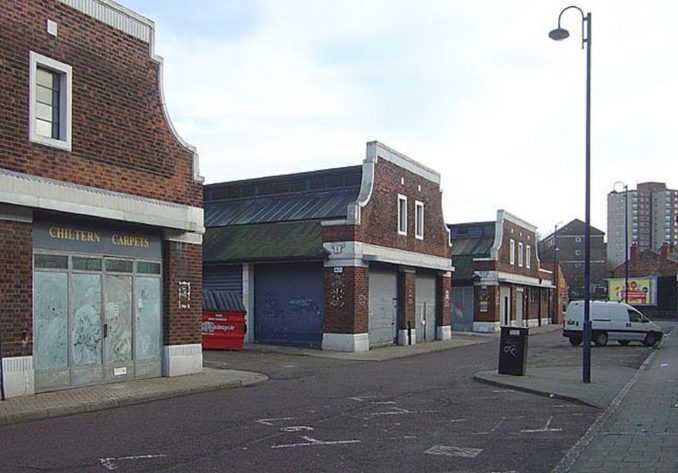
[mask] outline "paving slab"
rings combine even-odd
[[[266,381],[268,379],[264,374],[242,371],[204,368],[202,373],[168,378],[168,377],[130,381],[112,384],[105,384],[36,394],[36,395],[11,398],[0,402],[0,425],[19,423],[54,417],[76,414],[135,404],[227,388],[246,386]]]
[[[608,406],[619,392],[634,375],[637,370],[633,368],[615,366],[591,367],[591,383],[587,384],[582,382],[582,366],[577,366],[526,368],[526,375],[520,376],[498,374],[496,370],[479,372],[474,375],[474,379],[489,384],[511,388],[541,395],[560,398],[603,409]]]

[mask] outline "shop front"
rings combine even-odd
[[[115,226],[96,220],[64,220],[53,215],[34,221],[33,230],[34,303],[33,308],[33,346],[36,392],[68,387],[162,376],[163,299],[162,294],[162,243],[160,233],[138,226]]]

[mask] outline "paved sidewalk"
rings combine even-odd
[[[99,385],[44,393],[0,401],[0,425],[12,424],[48,418],[87,412],[135,404],[232,387],[246,386],[262,382],[268,379],[264,374],[241,371],[204,368],[202,373],[198,374],[168,378],[158,378]]]
[[[555,468],[552,473],[607,473],[632,472],[678,473],[678,331],[674,329],[662,342],[661,347],[650,356],[601,416]]]
[[[298,347],[258,344],[246,344],[243,350],[269,353],[273,353],[334,359],[352,361],[382,361],[407,357],[471,345],[487,343],[499,337],[498,333],[487,334],[467,333],[458,333],[454,332],[450,340],[422,343],[406,346],[391,345],[372,349],[366,352],[340,352]]]

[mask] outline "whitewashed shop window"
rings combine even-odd
[[[512,239],[510,239],[509,258],[511,266],[515,264],[515,241]]]
[[[71,150],[72,107],[72,70],[71,66],[52,59],[34,52],[30,52],[29,93],[29,139],[33,142],[69,151]]]
[[[407,235],[407,197],[402,195],[398,195],[398,234],[403,235]]]
[[[415,201],[415,238],[422,240],[424,239],[424,203],[417,201]]]

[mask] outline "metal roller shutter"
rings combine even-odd
[[[432,275],[424,275],[416,274],[416,294],[415,298],[416,302],[416,336],[417,342],[429,342],[435,340],[436,328],[436,319],[435,315],[436,311],[436,278]]]
[[[474,309],[474,287],[455,287],[453,286],[451,291],[452,329],[456,331],[473,331]]]
[[[311,347],[320,347],[322,340],[323,310],[323,269],[321,263],[300,263],[296,264],[275,264],[257,265],[255,269],[255,309],[254,318],[255,338],[256,342]]]
[[[397,332],[397,273],[394,271],[390,271],[378,269],[370,269],[369,276],[369,342],[370,348],[387,345],[395,343]]]

